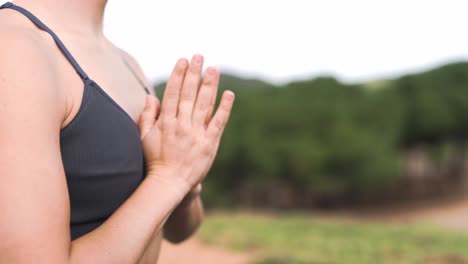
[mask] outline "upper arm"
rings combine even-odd
[[[0,29],[2,40],[0,47],[0,236],[0,263],[64,263],[69,253],[70,244],[68,191],[61,157],[59,136],[61,124],[65,115],[65,95],[58,87],[54,75],[53,62],[44,50],[40,39],[24,32]]]

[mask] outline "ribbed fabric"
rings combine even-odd
[[[85,73],[55,33],[27,10],[8,1],[0,7],[13,9],[25,15],[39,28],[47,32],[53,37],[59,48],[83,80],[84,86],[84,92],[78,113],[70,123],[60,131],[60,143],[62,159],[67,181],[70,201],[70,223],[71,239],[76,239],[90,232],[101,225],[135,190],[146,175],[143,151],[138,128],[132,118],[95,82]],[[126,64],[138,80],[142,83],[130,67]],[[143,85],[148,94],[148,88]]]
[[[71,229],[72,239],[77,238],[91,231],[110,216],[132,193],[138,186],[145,176],[144,158],[138,129],[132,119],[92,80],[87,80],[85,86],[87,92],[79,111],[71,123],[61,130],[60,136],[62,157],[66,175],[70,200],[71,214]]]

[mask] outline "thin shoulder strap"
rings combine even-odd
[[[124,63],[129,69],[141,85],[144,89],[147,94],[150,94],[149,90],[142,80],[139,77],[132,67],[129,64],[125,58],[121,53],[120,56],[122,59]]]
[[[10,2],[7,2],[0,6],[0,9],[5,8],[10,8],[15,10],[21,13],[27,17],[39,28],[47,32],[51,35],[58,46],[62,52],[68,60],[72,65],[84,82],[90,77],[85,73],[65,46],[56,34],[35,16],[30,12],[22,7],[17,5]]]

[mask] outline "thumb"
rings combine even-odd
[[[150,94],[146,96],[145,105],[144,109],[143,110],[140,114],[138,122],[138,127],[140,131],[140,136],[142,140],[144,137],[150,130],[153,126],[156,120],[157,114],[158,116],[159,106],[159,101],[152,95]]]

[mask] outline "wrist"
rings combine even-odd
[[[168,190],[171,190],[180,196],[181,201],[190,193],[192,189],[190,184],[185,180],[177,176],[178,175],[175,170],[165,169],[158,169],[157,171],[153,170],[148,172],[145,178],[146,179],[153,181],[160,185],[164,185]]]

